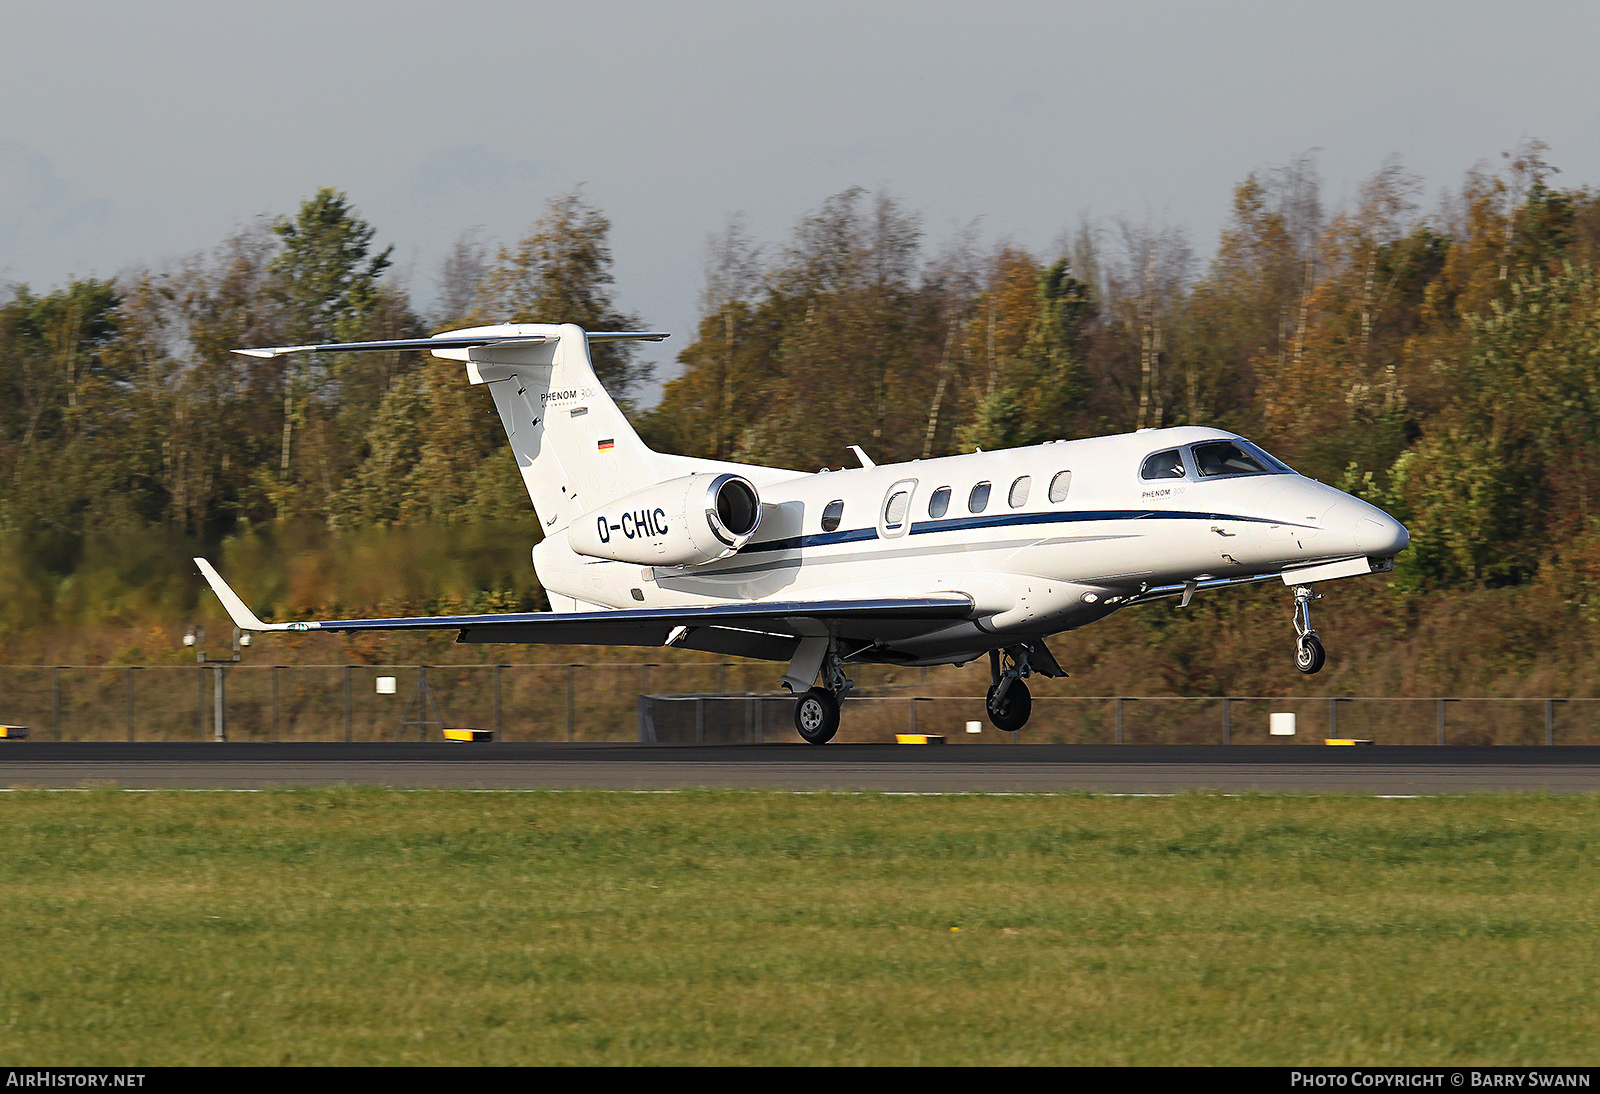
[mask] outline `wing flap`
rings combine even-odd
[[[464,627],[455,641],[464,643],[481,643],[597,645],[657,647],[666,645],[678,628],[652,625],[629,626],[600,620],[593,627],[571,626],[553,628],[540,624]],[[683,635],[670,643],[678,648],[741,656],[764,660],[785,661],[791,659],[800,640],[797,636],[754,630],[710,625],[686,626]]]
[[[611,610],[574,613],[509,613],[485,615],[333,620],[287,624],[289,630],[329,630],[345,632],[380,630],[457,629],[473,633],[469,641],[514,641],[557,644],[621,644],[662,645],[674,628],[715,626],[795,637],[820,636],[854,630],[854,625],[867,622],[896,631],[920,632],[928,624],[969,618],[973,601],[962,593],[923,598],[885,598],[856,601],[847,600],[743,603],[710,607]],[[491,631],[520,637],[481,637]]]

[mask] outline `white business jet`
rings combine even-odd
[[[881,465],[852,445],[859,467],[806,473],[657,453],[645,446],[591,370],[590,343],[663,338],[661,333],[588,333],[574,325],[516,324],[465,329],[428,339],[239,350],[252,356],[419,348],[465,364],[468,379],[491,391],[544,535],[531,556],[552,612],[264,623],[202,558],[195,561],[237,625],[251,631],[457,630],[457,642],[670,646],[788,663],[780,682],[798,697],[793,715],[801,737],[819,745],[835,736],[851,663],[958,665],[989,655],[988,717],[1000,730],[1021,730],[1032,708],[1025,677],[1065,675],[1044,639],[1098,620],[1121,607],[1227,586],[1280,579],[1294,591],[1295,663],[1304,674],[1320,670],[1325,652],[1308,614],[1313,583],[1388,570],[1410,540],[1405,528],[1378,508],[1295,472],[1244,438],[1214,428],[1182,427]]]

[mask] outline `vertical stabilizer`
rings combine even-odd
[[[449,337],[493,334],[523,340],[435,352],[436,356],[466,361],[471,383],[488,385],[545,535],[560,531],[580,515],[657,482],[657,469],[649,451],[594,374],[590,358],[588,336],[576,325],[521,324],[450,332]]]

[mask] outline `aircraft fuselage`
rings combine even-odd
[[[1400,523],[1364,501],[1291,471],[1233,433],[1201,427],[1181,427],[811,474],[757,467],[738,468],[760,489],[760,521],[752,538],[728,558],[691,567],[651,567],[586,557],[571,550],[565,531],[548,537],[532,553],[541,579],[559,608],[638,608],[927,594],[930,590],[962,592],[973,598],[976,619],[890,643],[863,658],[927,664],[968,660],[997,645],[997,639],[1040,637],[1086,625],[1129,603],[1176,592],[1280,577],[1284,572],[1335,560],[1371,559],[1379,570],[1409,541]],[[1217,464],[1231,442],[1235,448],[1233,466]]]

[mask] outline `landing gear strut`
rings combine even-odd
[[[992,683],[987,694],[986,709],[990,722],[1003,731],[1016,732],[1023,728],[1031,715],[1031,694],[1021,679],[1031,674],[1032,670],[1029,661],[1029,648],[1025,645],[1017,645],[1002,650],[990,650],[990,662]]]
[[[853,682],[845,676],[838,656],[836,640],[829,639],[824,651],[820,651],[822,686],[812,686],[799,697],[794,708],[794,723],[801,737],[809,744],[825,744],[835,736],[839,727],[841,702],[853,687]],[[784,682],[791,685],[795,678],[793,667]],[[802,660],[797,657],[794,665],[799,666]]]
[[[1294,598],[1294,624],[1297,637],[1295,655],[1296,666],[1301,673],[1309,675],[1317,673],[1323,667],[1325,660],[1325,650],[1315,630],[1311,628],[1309,606],[1310,600],[1321,599],[1321,595],[1313,593],[1310,585],[1293,586]]]

